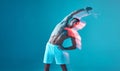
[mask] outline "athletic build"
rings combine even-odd
[[[50,64],[52,63],[53,59],[55,59],[56,63],[57,64],[61,65],[63,71],[67,71],[66,65],[66,61],[65,56],[63,50],[69,50],[76,49],[76,47],[81,48],[81,38],[77,31],[78,30],[82,29],[86,24],[85,23],[80,21],[81,18],[89,15],[89,11],[93,9],[90,7],[86,7],[85,9],[81,9],[73,12],[66,17],[58,24],[56,26],[52,33],[48,42],[46,46],[46,49],[44,57],[45,68],[44,71],[49,71]],[[68,39],[66,38],[71,38],[72,44],[73,45],[66,48],[62,45],[65,39]]]

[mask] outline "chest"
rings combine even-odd
[[[70,29],[65,29],[67,30],[67,34],[70,38],[71,37],[78,39],[82,39],[81,38],[79,34],[76,30]]]

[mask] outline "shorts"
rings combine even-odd
[[[49,43],[47,43],[45,51],[43,63],[50,64],[52,63],[55,58],[56,65],[57,64],[67,64],[67,60],[69,55],[67,54],[68,53],[62,50],[56,45]]]

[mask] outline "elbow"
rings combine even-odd
[[[76,47],[72,48],[75,49],[76,49]]]
[[[72,49],[76,49],[76,46],[72,46]]]

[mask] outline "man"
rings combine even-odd
[[[58,24],[57,25],[53,31],[48,42],[46,46],[46,48],[44,56],[44,60],[43,62],[45,63],[45,67],[44,71],[49,71],[50,65],[55,58],[56,64],[60,65],[63,71],[67,71],[66,62],[66,57],[64,53],[64,50],[72,50],[77,48],[77,46],[80,50],[81,48],[81,38],[78,33],[77,31],[81,29],[85,26],[85,23],[81,21],[81,18],[86,16],[90,15],[89,12],[93,9],[90,7],[86,7],[84,10],[84,8],[73,12],[71,13],[66,17]],[[71,38],[72,44],[72,45],[73,46],[65,47],[62,45],[65,39],[68,39],[66,38]]]

